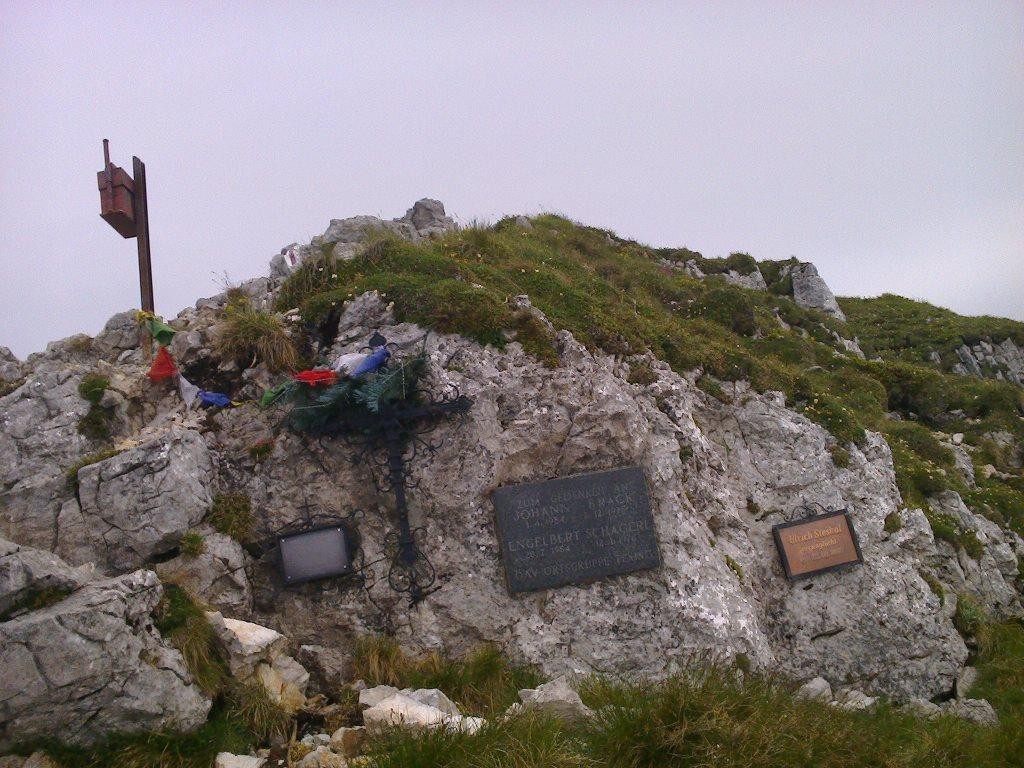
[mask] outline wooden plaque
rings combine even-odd
[[[856,534],[850,516],[844,509],[810,517],[773,527],[773,534],[787,579],[795,580],[860,564],[863,560]]]

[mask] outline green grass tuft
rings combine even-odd
[[[193,558],[203,554],[206,550],[205,538],[199,533],[195,531],[188,531],[183,535],[179,544],[180,551],[184,556]]]
[[[239,492],[229,492],[215,495],[206,519],[216,530],[230,536],[238,541],[243,542],[247,541],[251,534],[254,523],[250,499],[246,494]]]
[[[78,394],[90,403],[90,410],[78,420],[77,431],[90,439],[100,441],[109,439],[111,432],[111,414],[99,404],[109,386],[109,379],[97,374],[87,374],[81,381],[78,387]]]
[[[223,358],[235,361],[242,367],[250,367],[261,361],[272,371],[296,371],[302,366],[301,356],[282,316],[252,307],[247,299],[230,300],[225,309],[216,342],[218,352]]]

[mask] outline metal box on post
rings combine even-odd
[[[101,217],[117,231],[123,238],[131,238],[137,235],[134,200],[135,190],[134,182],[124,169],[110,163],[106,141],[104,141],[106,168],[97,174],[98,185],[101,201]]]

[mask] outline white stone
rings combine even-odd
[[[519,691],[519,696],[524,708],[540,711],[553,716],[568,720],[582,719],[591,716],[592,712],[582,701],[578,693],[569,683],[565,676],[561,676],[534,689],[524,689]]]
[[[214,768],[261,768],[266,762],[265,758],[250,756],[236,755],[226,752],[222,752],[217,754],[215,759]]]
[[[219,612],[207,612],[207,616],[213,629],[226,653],[229,667],[233,675],[243,679],[251,676],[260,662],[272,662],[283,650],[287,643],[287,639],[277,631],[254,623],[225,617]]]
[[[455,716],[434,707],[423,704],[402,693],[398,693],[363,711],[364,724],[369,728],[379,728],[385,726],[419,729],[430,729],[443,728],[454,731],[470,733],[476,732],[486,722],[481,718]]]
[[[384,700],[392,697],[400,692],[396,687],[384,685],[367,688],[364,688],[359,691],[358,702],[361,707],[372,707],[377,705]]]
[[[805,683],[797,690],[796,694],[798,697],[826,702],[830,702],[833,698],[832,688],[828,681],[821,677],[817,677]]]

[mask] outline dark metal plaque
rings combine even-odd
[[[345,574],[351,572],[351,564],[345,532],[341,526],[333,525],[300,532],[281,537],[278,541],[280,556],[281,575],[286,585],[290,585]]]
[[[497,528],[509,589],[513,593],[592,581],[604,577],[658,567],[661,563],[645,477],[640,467],[629,467],[547,481],[498,488],[492,497],[496,509]]]
[[[856,534],[849,514],[842,510],[814,516],[773,527],[773,534],[787,578],[795,580],[860,564],[863,560]]]

